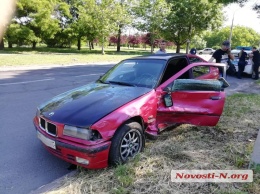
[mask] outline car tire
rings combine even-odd
[[[203,53],[201,52],[198,54],[201,55]]]
[[[109,154],[109,164],[111,165],[115,165],[122,164],[126,162],[131,158],[132,158],[137,154],[143,150],[145,142],[144,134],[142,128],[142,127],[138,122],[130,121],[129,121],[119,128],[116,132],[112,139],[112,141]]]
[[[209,54],[212,55],[214,53],[212,52]]]

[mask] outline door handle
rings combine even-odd
[[[220,100],[222,98],[219,96],[211,96],[210,99],[215,100]]]

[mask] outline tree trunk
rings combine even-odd
[[[117,44],[117,52],[120,52],[121,40],[121,25],[119,25],[118,35]]]
[[[104,46],[104,36],[102,32],[102,55],[105,55]]]
[[[33,42],[32,49],[36,49],[36,42]]]
[[[3,37],[0,42],[0,50],[4,50],[4,42]]]
[[[77,49],[80,50],[81,50],[81,38],[78,38],[77,43]]]
[[[186,44],[186,54],[190,53],[189,52],[190,43],[189,40]]]
[[[12,42],[8,41],[8,48],[13,48],[13,47],[12,44],[13,46]]]
[[[89,50],[92,50],[91,41],[88,42],[89,48]]]
[[[176,49],[176,53],[180,53],[180,46],[182,46],[178,43],[175,45],[177,46]]]
[[[151,53],[155,52],[154,51],[154,38],[152,33],[151,32],[150,42],[151,40],[150,44],[151,42]]]
[[[94,49],[94,45],[93,41],[91,41],[91,45],[92,49]]]

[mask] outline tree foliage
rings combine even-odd
[[[57,10],[57,6],[59,2],[58,0],[21,0],[17,2],[17,13],[12,23],[12,24],[16,24],[20,25],[21,29],[19,32],[22,36],[17,36],[20,40],[17,41],[24,41],[32,43],[34,49],[37,42],[48,38],[52,38],[59,30],[59,22],[52,14]],[[28,34],[27,39],[23,40],[25,34]],[[6,36],[12,36],[10,33]]]
[[[233,34],[231,44],[233,49],[234,48],[237,46],[259,46],[260,34],[256,32],[251,28],[239,26],[235,26],[233,29]],[[223,41],[224,40],[228,39],[230,31],[229,27],[225,27],[217,31],[215,31],[205,36],[205,40],[207,41],[207,46],[210,47],[214,47],[218,46],[219,47]]]
[[[249,0],[146,0],[18,0],[16,15],[12,21],[4,37],[10,48],[13,44],[22,45],[31,45],[34,49],[37,43],[41,42],[46,44],[50,47],[69,47],[76,44],[79,51],[80,50],[82,41],[90,44],[89,49],[93,48],[93,43],[96,39],[102,46],[103,55],[105,46],[109,41],[109,37],[113,34],[117,40],[117,51],[120,51],[120,45],[130,41],[132,46],[137,44],[136,36],[127,40],[122,34],[123,27],[133,27],[148,34],[140,36],[142,44],[151,46],[151,52],[153,52],[154,48],[159,40],[164,39],[177,45],[176,51],[179,52],[181,46],[187,44],[187,49],[190,45],[202,45],[206,43],[201,40],[197,40],[199,35],[206,30],[213,30],[221,26],[223,20],[221,10],[223,4],[227,5],[234,2],[243,4]],[[220,33],[218,38],[223,40],[226,35]],[[256,4],[254,10],[259,11],[260,5]],[[209,44],[218,44],[219,40],[211,43],[209,38]],[[253,44],[252,38],[247,37],[250,43]],[[240,43],[234,34],[234,41]]]
[[[163,23],[166,17],[169,12],[170,11],[169,6],[165,0],[138,0],[133,7],[133,12],[137,18],[135,24],[136,28],[144,32],[149,32],[150,34],[150,39],[149,37],[151,48],[151,52],[153,52],[153,43],[155,39],[161,37],[159,36],[163,36],[160,33],[163,26]]]
[[[203,31],[207,29],[214,29],[220,26],[222,22],[223,18],[221,14],[221,10],[222,6],[214,3],[211,3],[206,0],[190,0],[186,1],[178,0],[167,0],[172,11],[167,15],[167,18],[164,23],[164,27],[162,29],[167,39],[172,41],[177,45],[176,52],[180,52],[180,46],[190,42],[194,36],[199,34]]]

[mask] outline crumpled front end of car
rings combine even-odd
[[[33,121],[37,132],[37,136],[41,141],[44,145],[46,149],[54,155],[70,163],[81,166],[86,168],[93,169],[104,168],[108,166],[108,158],[109,150],[111,142],[102,140],[99,135],[98,131],[94,131],[88,134],[84,134],[75,128],[66,126],[62,124],[52,122],[47,119],[40,116],[36,116]],[[77,133],[85,138],[86,139],[81,139],[77,138]],[[63,130],[67,128],[69,130]]]

